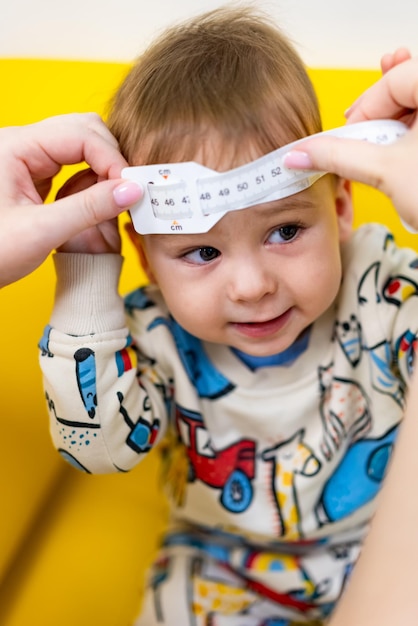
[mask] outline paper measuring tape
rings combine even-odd
[[[122,177],[139,183],[144,189],[144,196],[130,211],[135,229],[142,234],[204,233],[208,231],[229,211],[238,210],[262,203],[281,199],[299,192],[309,187],[327,172],[287,169],[283,164],[283,158],[289,151],[316,135],[312,135],[286,145],[242,166],[221,173],[194,162],[172,163],[129,167],[122,170]],[[326,131],[318,134],[361,140],[384,145],[392,143],[405,134],[407,127],[403,123],[393,120],[373,120],[350,125]]]

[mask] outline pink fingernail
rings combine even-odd
[[[310,156],[305,152],[297,150],[292,150],[284,156],[283,162],[286,168],[301,169],[311,169],[313,166],[313,164]]]
[[[118,186],[113,191],[113,195],[117,205],[122,208],[126,207],[134,203],[141,198],[143,194],[143,190],[141,186],[134,182],[130,181],[126,181]]]

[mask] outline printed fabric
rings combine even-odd
[[[415,251],[397,248],[391,234],[381,225],[359,227],[343,250],[343,280],[337,301],[311,327],[307,349],[290,363],[251,369],[227,346],[205,343],[190,335],[172,318],[155,286],[130,292],[123,302],[116,291],[121,262],[117,255],[56,255],[58,290],[53,316],[40,342],[42,370],[54,444],[68,462],[87,473],[126,472],[155,447],[162,456],[162,478],[171,502],[171,525],[150,576],[140,623],[194,626],[279,626],[324,623],[339,597],[358,556],[390,458],[405,405],[405,396],[413,367],[418,318],[418,259]]]

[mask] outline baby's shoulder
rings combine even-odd
[[[170,317],[167,307],[159,289],[152,285],[137,288],[124,296],[124,303],[128,324],[130,327],[134,326],[138,332],[140,326],[145,331],[156,318],[167,319]]]
[[[385,225],[378,223],[369,223],[360,226],[354,230],[352,236],[349,241],[342,245],[343,273],[351,270],[355,267],[362,267],[366,268],[373,264],[379,264],[382,268],[386,267],[389,272],[393,269],[415,265],[417,264],[413,262],[417,257],[417,252],[410,248],[398,245],[393,234]]]
[[[388,244],[394,242],[394,237],[391,231],[383,224],[373,222],[361,225],[355,229],[347,245],[348,249],[351,249],[356,252],[370,250],[371,253],[378,254],[385,250],[387,248]]]

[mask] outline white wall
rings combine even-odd
[[[0,57],[30,57],[129,61],[134,59],[148,42],[167,25],[198,13],[231,2],[212,0],[66,0],[5,0],[0,15]],[[382,53],[403,45],[409,47],[413,54],[418,54],[418,0],[316,0],[254,0],[253,4],[264,9],[281,25],[293,40],[306,63],[314,67],[354,67],[377,68]]]

